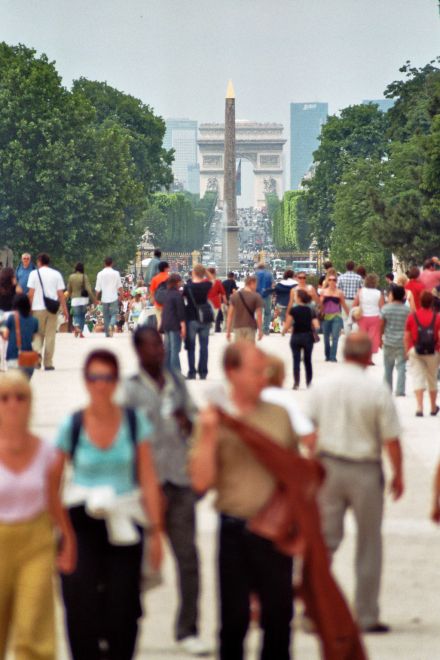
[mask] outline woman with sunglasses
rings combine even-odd
[[[323,318],[322,327],[324,337],[325,361],[337,362],[337,351],[340,334],[343,327],[342,309],[349,315],[349,309],[345,301],[345,297],[342,291],[337,288],[337,275],[332,273],[327,278],[327,286],[322,289],[321,298],[321,313]]]
[[[57,441],[56,475],[60,484],[65,463],[70,462],[72,466],[72,478],[64,497],[71,502],[69,513],[77,537],[78,553],[77,568],[70,576],[62,576],[62,588],[69,641],[73,660],[94,660],[102,657],[102,647],[106,649],[104,656],[110,660],[129,660],[134,656],[139,620],[142,614],[140,599],[141,564],[143,548],[142,530],[133,524],[131,518],[126,519],[122,528],[126,530],[125,522],[130,524],[135,538],[115,540],[110,522],[111,517],[119,503],[133,496],[133,506],[142,504],[148,516],[150,533],[149,538],[150,563],[153,569],[158,569],[162,558],[161,523],[161,499],[149,442],[154,428],[141,412],[121,408],[113,401],[119,378],[119,365],[114,354],[106,350],[96,350],[89,355],[85,362],[84,373],[89,402],[84,410],[66,419],[59,430]],[[98,512],[93,511],[91,504],[93,493],[97,497],[101,498]],[[86,493],[82,501],[75,500],[73,493]]]
[[[54,448],[31,433],[29,427],[31,408],[31,389],[27,379],[18,369],[0,375],[0,658],[6,658],[6,647],[9,641],[13,657],[40,660],[52,660],[56,657],[53,580],[55,565],[55,546],[53,528],[53,520],[61,533],[60,552],[58,556],[58,568],[62,571],[72,571],[75,564],[75,541],[68,517],[53,486],[53,472]]]
[[[296,280],[298,281],[298,285],[290,291],[290,295],[287,310],[287,314],[291,311],[292,306],[296,305],[301,304],[297,294],[301,290],[307,293],[310,297],[312,302],[315,306],[319,305],[319,297],[313,285],[306,283],[307,276],[305,272],[298,272],[295,276]]]

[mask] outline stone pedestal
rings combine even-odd
[[[218,269],[220,275],[226,277],[228,272],[232,271],[236,272],[240,269],[239,252],[239,228],[235,225],[224,227],[222,257]]]

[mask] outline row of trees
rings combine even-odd
[[[140,238],[146,227],[151,198],[154,193],[169,186],[172,181],[172,151],[163,150],[164,122],[148,105],[103,83],[79,79],[69,91],[63,86],[54,64],[44,55],[37,57],[35,51],[22,46],[13,47],[0,42],[0,221],[2,242],[18,253],[25,250],[35,253],[42,250],[49,252],[61,269],[68,270],[77,259],[86,260],[91,267],[106,254],[113,254],[121,266],[125,266],[133,256]]]
[[[421,68],[412,67],[408,61],[400,70],[404,79],[391,83],[385,91],[385,97],[396,100],[394,106],[385,114],[374,104],[345,107],[338,116],[331,116],[323,127],[318,148],[314,155],[313,177],[305,182],[303,195],[297,205],[303,226],[301,233],[310,236],[317,248],[330,254],[337,267],[341,268],[349,257],[361,262],[369,269],[382,273],[390,267],[391,252],[406,263],[421,263],[425,257],[440,253],[440,71],[440,57]],[[299,246],[291,214],[283,212],[281,226],[274,222],[274,238],[277,246],[295,249]]]
[[[269,219],[272,221],[272,233],[275,246],[281,250],[301,251],[309,248],[311,240],[307,211],[307,202],[305,194],[301,191],[286,191],[281,202],[277,195],[271,193],[266,196],[267,211]]]
[[[190,251],[200,248],[208,240],[209,227],[214,216],[217,199],[217,193],[208,191],[203,198],[188,192],[168,193],[156,193],[152,198],[146,216],[146,222],[154,243],[169,251]]]

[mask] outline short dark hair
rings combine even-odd
[[[112,266],[113,262],[113,261],[112,257],[109,256],[105,258],[104,263],[106,267],[108,267]]]
[[[356,270],[356,273],[362,277],[360,278],[365,278],[367,274],[366,270],[364,266],[358,266]]]
[[[427,259],[424,261],[423,268],[425,269],[429,269],[433,267],[434,265],[434,261],[433,263],[432,259]]]
[[[75,266],[75,271],[84,274],[84,264],[81,262],[77,262]]]
[[[333,267],[332,261],[326,260],[323,265],[325,270],[329,269],[329,268]]]
[[[409,270],[407,274],[409,279],[418,279],[420,275],[420,269],[416,266],[412,266]]]
[[[349,271],[353,271],[355,267],[355,262],[351,260],[346,262],[346,270]]]
[[[48,254],[46,253],[39,253],[37,257],[37,261],[39,261],[43,266],[47,266],[50,262],[50,258]]]
[[[302,289],[298,289],[296,293],[297,297],[301,300],[301,302],[305,304],[309,304],[310,303],[312,299],[308,292]]]
[[[392,284],[390,288],[390,291],[394,300],[399,302],[403,302],[405,298],[406,293],[404,287],[399,285],[393,284]]]
[[[160,258],[162,254],[162,251],[159,249],[155,249],[154,252],[154,256],[158,258]]]
[[[240,349],[240,346],[235,343],[229,345],[225,350],[223,357],[223,367],[224,371],[236,369],[240,369],[243,363],[242,358],[242,353]]]
[[[98,349],[91,352],[87,357],[84,364],[83,371],[84,377],[88,374],[90,366],[93,362],[100,362],[112,368],[113,372],[117,379],[119,378],[119,363],[117,358],[115,354],[108,350],[104,349]]]
[[[289,269],[285,271],[283,278],[286,279],[290,279],[294,277],[294,271],[290,269]]]
[[[142,325],[138,325],[133,335],[133,342],[136,349],[142,344],[143,339],[149,336],[155,339],[162,341],[161,335],[157,329],[151,326]]]
[[[163,273],[169,266],[168,262],[164,261],[160,261],[158,267],[159,272]]]
[[[19,294],[14,297],[12,304],[12,308],[14,311],[18,311],[20,315],[26,318],[30,316],[31,309],[31,305],[28,296],[24,294]]]
[[[385,278],[391,280],[393,283],[394,279],[394,275],[391,271],[390,273],[386,273]]]
[[[234,279],[235,277],[235,273],[231,271],[231,272],[228,273],[227,276],[228,279]]]
[[[434,298],[433,294],[429,291],[424,290],[421,294],[420,297],[420,301],[421,307],[427,309],[431,308],[434,300]]]
[[[177,288],[180,283],[181,283],[182,279],[179,273],[171,273],[167,281],[167,287],[170,288]]]

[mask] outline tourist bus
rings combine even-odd
[[[308,274],[317,274],[317,270],[318,266],[316,260],[292,260],[292,269],[295,273],[302,271]]]

